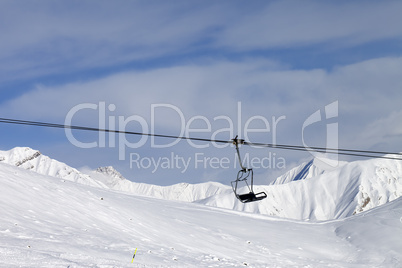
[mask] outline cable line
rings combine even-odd
[[[343,149],[337,148],[339,149],[331,148],[327,148],[329,147],[324,148],[320,147],[309,147],[307,148],[314,149],[321,150],[323,149],[332,151],[347,152],[358,152],[362,153],[379,154],[389,154],[402,155],[402,153],[394,153],[390,152],[374,151],[361,150],[349,149]],[[282,146],[292,148],[305,148],[307,147],[302,146],[282,145],[271,144],[255,143],[250,142],[245,142],[245,144],[247,143],[247,145],[255,146],[270,147],[274,148],[278,146]]]
[[[4,118],[0,118],[0,123],[8,123],[13,124],[28,125],[46,127],[59,128],[66,129],[83,130],[100,132],[115,133],[135,135],[151,136],[155,137],[168,138],[181,139],[201,141],[209,142],[224,143],[232,143],[232,141],[220,140],[215,140],[203,138],[199,138],[180,136],[166,135],[160,134],[146,133],[127,131],[118,130],[102,129],[98,128],[88,127],[69,125],[57,124],[41,122],[21,120]]]
[[[355,156],[373,158],[379,158],[397,160],[402,160],[401,153],[378,151],[361,150],[351,149],[342,149],[319,147],[310,147],[291,145],[260,143],[246,142],[242,143],[245,145],[259,147],[264,147],[287,150],[304,151],[324,153],[343,155]],[[105,129],[89,127],[70,125],[58,124],[43,122],[23,120],[4,118],[0,118],[0,123],[4,123],[22,125],[26,125],[44,127],[66,129],[80,130],[100,132],[115,133],[133,135],[138,135],[154,137],[201,141],[205,142],[226,143],[233,143],[233,139],[229,141],[225,140],[210,139],[169,135],[137,132],[118,130]]]
[[[402,156],[402,153],[383,152],[375,151],[360,150],[350,149],[339,149],[319,147],[312,147],[296,146],[288,145],[270,144],[256,143],[248,142],[244,142],[245,145],[255,146],[260,147],[264,147],[282,149],[305,151],[324,153],[343,155],[356,156],[372,158],[378,158],[398,160],[402,160],[402,158],[387,156],[388,155]],[[356,154],[359,152],[365,153],[369,153],[373,155],[363,154]],[[374,155],[372,154],[380,154],[378,155]],[[384,155],[381,154],[386,154]]]

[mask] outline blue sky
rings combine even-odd
[[[85,104],[96,105],[96,109],[83,109],[75,114],[72,123],[95,127],[99,126],[99,109],[105,103],[105,127],[111,127],[109,119],[119,122],[119,118],[142,118],[150,127],[152,108],[156,105],[154,121],[155,133],[180,134],[183,122],[177,110],[183,115],[184,123],[205,131],[193,131],[191,135],[209,138],[218,131],[217,139],[230,139],[232,132],[223,130],[230,128],[243,134],[247,119],[254,118],[247,127],[251,129],[264,129],[269,124],[269,131],[249,134],[248,139],[257,142],[302,145],[303,141],[310,146],[327,146],[327,124],[338,123],[338,147],[392,151],[402,151],[402,27],[402,3],[397,1],[243,1],[43,1],[34,3],[29,1],[1,1],[0,7],[0,117],[63,123],[73,107]],[[227,183],[235,174],[233,148],[199,148],[184,141],[166,148],[153,148],[149,140],[138,148],[125,147],[125,160],[119,160],[119,136],[114,137],[115,146],[109,142],[109,136],[105,135],[105,145],[86,149],[75,146],[62,130],[5,125],[1,124],[0,149],[7,150],[17,146],[28,146],[77,168],[113,165],[128,178],[137,181],[167,185],[179,182],[217,181]],[[292,167],[313,157],[308,153],[248,148],[241,148],[250,156],[270,163],[272,167],[255,167],[261,183],[268,182]],[[167,160],[173,154],[191,163],[186,171],[172,164],[172,168],[137,168],[130,165],[130,154],[137,157],[145,165],[148,160]],[[325,106],[338,102],[338,115],[327,122],[322,120],[302,130],[308,117],[320,109],[323,120]],[[195,167],[195,155],[224,160],[229,157],[230,167],[216,168],[212,163]],[[99,134],[93,133],[72,132],[80,142],[99,142]],[[144,130],[138,120],[126,123],[126,130]],[[138,143],[139,138],[125,137],[130,144]],[[240,102],[242,124],[237,125]],[[222,117],[233,120],[233,127]],[[274,130],[274,121],[282,117]],[[116,108],[112,111],[107,109],[110,105]],[[284,159],[285,165],[276,164]],[[339,158],[350,161],[356,158]]]

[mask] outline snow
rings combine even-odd
[[[136,183],[126,179],[117,171],[112,167],[100,167],[94,172],[89,172],[90,177],[94,178],[95,180],[100,181],[112,189],[134,193],[138,195],[148,196],[163,199],[191,202],[207,198],[207,197],[222,193],[232,193],[231,187],[223,185],[219,183],[211,182],[197,184],[181,183],[168,186],[161,186],[142,183]]]
[[[243,204],[234,199],[231,193],[218,194],[196,202],[207,205],[220,207],[293,219],[318,221],[344,218],[392,201],[402,196],[402,161],[398,160],[376,159],[364,160],[366,161],[343,162],[337,167],[323,168],[322,164],[317,165],[315,160],[295,168],[277,179],[273,185],[253,187],[255,192],[265,191],[268,196],[266,199],[252,204]]]
[[[0,162],[6,163],[47,175],[96,187],[105,188],[132,193],[138,195],[170,200],[192,202],[210,206],[299,220],[319,221],[345,218],[387,203],[402,196],[402,160],[374,159],[350,162],[338,162],[322,161],[315,159],[294,168],[278,178],[272,185],[258,185],[254,187],[255,192],[265,191],[269,197],[261,201],[245,204],[235,199],[230,186],[214,182],[195,184],[181,183],[169,186],[160,186],[133,182],[126,179],[116,170],[112,167],[102,167],[94,171],[90,171],[85,174],[65,164],[43,155],[38,151],[24,147],[18,147],[8,151],[0,152]]]
[[[283,184],[298,180],[310,179],[311,178],[334,170],[347,164],[347,162],[341,161],[335,162],[334,160],[326,159],[326,162],[329,162],[330,164],[324,162],[316,158],[308,162],[302,164],[290,170],[281,176],[276,179],[272,184],[275,185]]]
[[[56,160],[50,158],[42,154],[38,151],[32,149],[28,147],[17,147],[7,151],[0,151],[0,162],[9,164],[34,171],[38,173],[65,179],[66,180],[77,182],[82,184],[94,186],[96,187],[107,188],[107,186],[100,182],[93,179],[89,176],[80,172],[76,169]]]
[[[0,212],[0,267],[246,267],[361,267],[402,267],[402,241],[399,234],[402,230],[402,197],[385,204],[353,216],[336,220],[313,223],[217,208],[191,203],[145,197],[78,183],[42,174],[0,162]],[[136,257],[131,264],[134,248],[138,248]]]

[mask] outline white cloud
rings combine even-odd
[[[157,3],[130,1],[111,2],[107,1],[64,3],[57,3],[50,1],[44,1],[39,3],[21,2],[1,2],[0,7],[0,15],[4,26],[0,34],[0,58],[3,62],[0,67],[3,71],[7,72],[3,79],[31,76],[30,72],[42,74],[60,73],[63,69],[70,71],[77,69],[110,66],[129,62],[137,59],[154,58],[185,50],[190,45],[199,41],[199,37],[208,36],[207,30],[219,21],[223,16],[219,15],[214,5],[202,5],[183,2],[168,3],[164,1]],[[37,69],[43,69],[42,73]]]
[[[371,148],[378,149],[387,150],[391,152],[402,152],[402,110],[394,111],[387,115],[379,119],[375,120],[366,126],[361,134],[361,139],[365,141],[365,143],[371,144]]]
[[[237,121],[237,102],[241,100],[243,121],[255,115],[261,115],[271,120],[272,116],[278,117],[283,115],[287,117],[281,124],[278,135],[279,143],[301,144],[301,128],[305,119],[315,111],[334,101],[339,100],[339,126],[341,146],[352,146],[360,138],[355,135],[372,122],[400,110],[401,93],[400,88],[402,82],[398,70],[402,69],[402,58],[380,58],[338,68],[330,72],[322,70],[288,70],[275,63],[249,60],[244,62],[212,62],[200,65],[185,65],[138,72],[126,72],[91,81],[72,83],[56,87],[40,86],[22,96],[3,104],[0,110],[0,114],[11,117],[58,122],[63,122],[66,114],[75,105],[86,102],[97,103],[104,100],[107,104],[116,104],[116,112],[109,114],[129,116],[135,114],[142,116],[149,122],[151,104],[168,103],[175,105],[181,110],[187,120],[196,115],[206,116],[211,122],[215,116],[226,115]],[[177,128],[177,115],[171,111],[159,123],[165,128]],[[82,114],[76,118],[80,123],[92,125],[97,122],[94,118],[95,114]],[[325,128],[316,130],[315,135],[325,137]],[[386,129],[377,127],[379,132]]]
[[[181,1],[177,2],[131,1],[107,1],[64,3],[43,0],[39,3],[12,1],[0,3],[0,15],[3,27],[0,33],[0,58],[2,62],[0,66],[0,79],[5,80],[34,77],[58,73],[75,72],[79,70],[119,65],[137,60],[154,59],[166,56],[174,57],[183,53],[199,51],[200,48],[229,51],[297,47],[325,43],[335,46],[347,46],[390,38],[401,38],[402,34],[400,10],[402,5],[399,1],[352,3],[348,2],[336,3],[317,1],[286,1],[262,2],[253,4],[240,2],[195,2]]]
[[[402,3],[397,1],[377,2],[373,1],[359,2],[352,2],[296,1],[274,1],[263,8],[254,10],[251,14],[247,14],[235,21],[233,25],[225,29],[219,39],[219,43],[230,48],[235,48],[243,50],[276,47],[285,48],[331,42],[334,45],[348,46],[386,38],[402,38],[402,30],[399,26],[402,22],[400,14]]]

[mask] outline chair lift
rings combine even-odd
[[[242,163],[238,145],[240,144],[244,144],[244,140],[240,139],[237,139],[237,135],[233,140],[233,144],[235,145],[241,170],[238,172],[236,180],[231,182],[232,188],[235,195],[237,199],[244,203],[252,202],[261,200],[267,197],[266,193],[264,192],[254,193],[253,188],[253,171],[250,167],[250,169],[244,167]],[[238,184],[239,182],[243,182],[245,183],[247,187],[249,192],[248,193],[240,194],[238,192]],[[250,185],[247,181],[248,178],[250,178]]]

